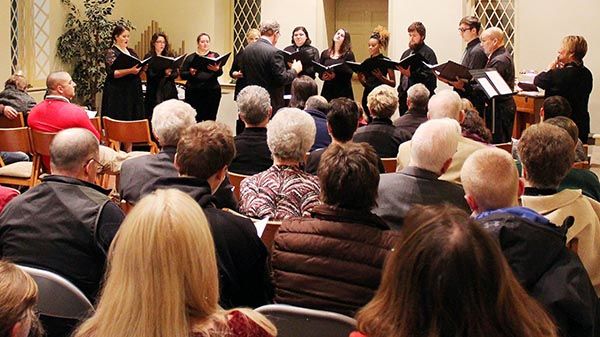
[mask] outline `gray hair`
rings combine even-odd
[[[174,99],[170,99],[159,104],[154,108],[152,118],[152,128],[153,132],[160,142],[161,146],[176,146],[182,131],[191,125],[195,124],[196,111],[190,104]]]
[[[280,24],[276,21],[271,19],[267,19],[263,21],[262,21],[259,28],[261,35],[267,36],[271,36],[278,32],[280,29]]]
[[[69,128],[58,132],[53,139],[50,145],[50,153],[51,167],[52,171],[59,171],[77,173],[86,163],[91,158],[97,159],[99,151],[99,142],[93,133],[86,129],[80,128]]]
[[[316,133],[316,128],[314,120],[308,113],[296,108],[281,108],[275,115],[267,126],[267,144],[273,156],[279,159],[301,161],[306,152],[310,149],[314,142]]]
[[[385,118],[390,118],[398,108],[398,96],[397,91],[392,87],[384,84],[376,87],[368,94],[367,99],[367,105],[369,109],[370,114],[374,117]]]
[[[447,118],[451,118],[455,120],[460,122],[460,118],[462,107],[462,101],[459,95],[455,92],[451,90],[442,90],[434,95],[429,99],[428,108],[428,119]]]
[[[330,110],[331,107],[327,100],[327,99],[322,96],[318,95],[313,95],[307,99],[305,106],[305,109],[312,109],[317,110],[322,112],[326,112]]]
[[[257,125],[266,120],[269,116],[269,112],[271,108],[270,100],[270,96],[266,89],[255,85],[251,85],[246,87],[239,92],[236,100],[240,117],[242,120],[250,125]]]
[[[447,160],[453,157],[457,150],[459,140],[461,136],[461,128],[456,120],[448,118],[442,118],[429,120],[420,125],[416,130],[411,141],[410,165],[418,167],[432,172],[439,173]]]
[[[420,83],[417,83],[410,87],[407,92],[407,95],[411,103],[414,107],[426,110],[429,101],[430,93],[426,86]]]

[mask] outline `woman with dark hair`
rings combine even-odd
[[[526,293],[514,276],[496,242],[463,211],[448,205],[416,206],[406,215],[399,243],[386,261],[380,286],[374,298],[357,314],[358,330],[349,336],[354,337],[366,336],[371,337],[431,337],[452,336],[473,337],[486,336],[503,337],[516,336],[539,337],[556,337],[557,333],[555,325],[540,305]]]
[[[334,71],[327,71],[319,74],[319,76],[324,82],[321,95],[329,101],[334,98],[343,97],[354,99],[351,82],[352,76],[352,70],[346,65],[337,66]],[[334,35],[330,47],[322,52],[320,58],[319,63],[325,66],[329,66],[342,63],[346,61],[355,61],[355,57],[351,49],[351,38],[349,33],[341,27]]]
[[[310,97],[318,94],[318,88],[315,80],[305,75],[303,75],[294,79],[291,86],[291,98],[289,106],[293,108],[304,110],[307,101]]]
[[[490,144],[492,139],[492,135],[490,130],[486,127],[485,122],[479,115],[477,111],[473,109],[466,109],[465,112],[465,117],[461,125],[462,131],[462,135],[467,138],[474,140],[481,143]]]
[[[318,49],[312,46],[310,38],[308,32],[305,27],[301,26],[294,28],[291,40],[292,44],[284,48],[284,52],[285,51],[292,53],[299,51],[302,55],[301,58],[303,69],[298,75],[306,75],[315,80],[315,71],[313,65],[311,61],[319,61],[319,53]]]
[[[118,24],[114,29],[111,36],[114,42],[113,46],[107,50],[105,57],[107,76],[104,84],[101,111],[103,116],[107,116],[119,120],[136,120],[144,118],[144,107],[141,80],[139,76],[142,67],[134,66],[127,69],[117,69],[113,67],[114,62],[120,54],[124,53],[139,58],[133,49],[127,47],[130,36],[130,32],[128,28]]]
[[[197,51],[187,56],[181,68],[181,77],[186,81],[185,101],[197,110],[196,120],[199,122],[206,120],[216,120],[218,110],[221,98],[221,88],[218,79],[223,73],[222,67],[218,63],[210,64],[204,67],[197,69],[192,67],[192,61],[196,55],[216,58],[220,56],[218,53],[209,50],[211,39],[207,33],[201,33],[197,38]]]
[[[166,68],[168,69],[159,68],[156,63],[151,61],[146,70],[146,87],[145,106],[147,118],[151,120],[152,111],[155,106],[163,101],[177,97],[177,90],[175,84],[175,80],[178,75],[178,69]],[[169,57],[174,56],[170,49],[168,39],[165,33],[160,32],[152,34],[150,50],[144,57],[144,59],[159,55]]]
[[[394,70],[383,67],[375,69],[369,73],[358,73],[358,79],[364,87],[364,89],[361,103],[366,112],[368,111],[367,102],[368,95],[375,87],[384,84],[394,88],[396,84]],[[389,32],[383,26],[377,26],[372,33],[368,42],[369,58],[374,59],[388,59],[382,54],[387,48],[389,40]],[[367,114],[370,122],[371,119],[370,114]]]

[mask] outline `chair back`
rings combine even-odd
[[[121,143],[146,144],[150,145],[150,152],[154,154],[159,152],[158,146],[151,138],[148,119],[129,121],[116,120],[109,117],[102,117],[106,139],[111,143],[111,147],[118,151]]]
[[[37,307],[41,314],[51,317],[70,319],[81,319],[94,311],[92,304],[78,288],[66,279],[54,273],[41,269],[30,267],[18,266],[33,277],[38,286],[39,294]]]
[[[326,311],[303,308],[288,305],[278,304],[273,304],[260,307],[254,310],[268,317],[278,330],[278,337],[295,337],[299,336],[308,337],[347,337],[350,333],[356,329],[356,321],[352,318],[336,313]]]
[[[34,155],[46,156],[50,156],[50,144],[56,134],[56,133],[38,131],[36,130],[30,129],[31,141],[32,147],[32,151]]]
[[[241,181],[250,176],[232,172],[228,172],[229,179],[231,183],[234,187],[233,191],[235,196],[239,201],[240,199],[240,187]]]
[[[5,152],[15,152],[19,151],[27,153],[32,153],[32,149],[29,136],[29,132],[27,127],[17,127],[13,128],[0,128],[0,151]]]
[[[100,135],[102,139],[103,137],[103,132],[101,122],[101,118],[98,116],[90,118],[90,121],[93,126],[98,132]]]
[[[273,247],[274,241],[274,239],[282,223],[281,221],[277,221],[272,220],[268,221],[266,226],[261,236],[261,239],[265,245],[267,249],[271,252]]]
[[[0,115],[0,128],[16,128],[23,127],[25,126],[24,117],[22,112],[19,112],[17,118],[13,119],[9,119],[4,115]]]
[[[504,143],[494,144],[494,146],[498,148],[506,151],[510,154],[512,155],[512,149],[513,145],[512,142],[508,142]]]
[[[383,164],[385,172],[386,173],[391,173],[396,172],[397,164],[397,158],[381,158],[381,160]]]

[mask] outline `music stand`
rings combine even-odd
[[[468,71],[473,76],[472,80],[477,82],[482,91],[486,94],[487,98],[491,100],[492,104],[492,133],[495,133],[495,99],[499,97],[511,96],[515,94],[513,91],[495,68],[488,68],[486,69],[476,69]]]

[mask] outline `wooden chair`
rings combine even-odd
[[[34,162],[18,162],[11,164],[5,166],[0,158],[0,184],[6,184],[24,186],[32,187],[35,183],[34,170]],[[9,152],[16,152],[21,151],[29,154],[33,153],[29,133],[27,127],[20,127],[16,128],[0,128],[0,151]]]
[[[22,112],[19,112],[17,118],[13,119],[9,119],[5,116],[4,115],[0,115],[0,128],[18,128],[23,127],[25,126],[24,117]]]
[[[265,245],[269,252],[272,252],[274,241],[274,239],[282,223],[281,221],[277,221],[271,220],[269,221],[268,221],[266,226],[261,236],[261,239]]]
[[[231,183],[234,187],[233,191],[235,196],[239,201],[240,199],[240,187],[241,181],[250,176],[232,172],[228,172],[229,179]]]
[[[94,127],[98,132],[99,133],[101,138],[101,142],[105,141],[104,140],[103,130],[102,127],[101,123],[101,119],[98,115],[97,117],[94,117],[90,118],[90,121]]]
[[[42,173],[51,173],[44,170],[42,163],[42,157],[50,157],[50,144],[56,133],[46,132],[37,131],[30,128],[30,133],[32,152],[34,156],[34,167],[33,171],[34,179],[34,184],[39,183],[39,178]]]
[[[494,146],[498,148],[506,151],[510,154],[512,155],[512,146],[513,148],[512,142],[508,142],[506,143],[494,144]]]
[[[577,161],[579,162],[574,162],[572,167],[578,169],[584,169],[589,170],[591,165],[589,161]]]
[[[381,158],[385,171],[385,173],[391,173],[396,172],[397,164],[397,158]]]
[[[116,151],[119,151],[121,143],[146,144],[150,146],[150,152],[153,154],[159,153],[159,149],[156,143],[151,138],[148,119],[129,121],[116,120],[109,117],[102,117],[106,139],[111,147]]]

